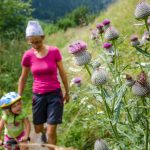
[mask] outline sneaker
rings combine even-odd
[[[47,137],[45,132],[44,131],[41,135],[41,139],[42,143],[47,143]]]

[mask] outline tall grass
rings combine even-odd
[[[95,19],[95,22],[86,27],[80,28],[68,29],[67,32],[59,32],[55,33],[50,36],[47,33],[46,43],[59,47],[63,55],[64,65],[66,69],[70,82],[73,77],[77,76],[81,76],[83,80],[81,88],[77,88],[70,85],[71,95],[70,103],[65,106],[64,113],[64,122],[59,129],[58,144],[66,146],[73,146],[81,150],[89,150],[93,149],[93,145],[96,138],[105,138],[109,144],[110,149],[114,149],[135,150],[144,149],[144,144],[146,135],[145,117],[143,116],[150,116],[146,109],[150,107],[149,101],[149,97],[146,96],[147,108],[140,98],[134,96],[129,89],[124,90],[124,86],[121,82],[115,89],[111,81],[105,86],[101,90],[91,84],[90,77],[84,67],[75,66],[72,56],[69,55],[67,51],[69,43],[71,43],[76,40],[82,40],[88,43],[88,49],[92,54],[92,60],[91,64],[96,60],[100,62],[107,69],[107,65],[105,59],[103,56],[102,42],[100,40],[98,44],[90,39],[91,30],[95,28],[97,23],[101,22],[106,18],[110,19],[112,23],[120,32],[120,37],[117,43],[117,48],[120,54],[119,61],[122,68],[127,67],[120,74],[122,81],[124,84],[124,79],[122,77],[127,73],[132,74],[134,78],[141,70],[137,62],[149,62],[149,58],[143,59],[143,55],[138,55],[135,48],[131,47],[129,38],[133,34],[137,34],[140,36],[146,28],[142,26],[133,25],[139,23],[134,17],[134,11],[136,4],[140,1],[136,0],[118,0],[116,3],[100,14],[98,18]],[[29,47],[24,40],[17,41],[13,40],[5,44],[1,43],[0,56],[0,95],[6,92],[17,90],[17,86],[18,78],[21,72],[21,65],[20,65],[22,54]],[[115,99],[114,108],[111,106],[112,102],[111,99],[107,99],[109,106],[114,112],[114,114],[108,113],[112,116],[108,118],[105,113],[105,105],[102,101],[106,95],[102,98],[102,94],[107,88],[111,96],[114,90],[117,95]],[[31,114],[31,93],[32,79],[30,75],[27,83],[23,98],[27,108]],[[110,122],[112,123],[119,136],[115,138],[113,130],[111,127]],[[77,94],[78,98],[73,101],[73,94]],[[147,72],[150,70],[149,68],[143,69]],[[90,71],[93,71],[90,65]],[[132,125],[132,120],[134,121]]]

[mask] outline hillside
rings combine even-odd
[[[135,19],[134,12],[139,0],[117,0],[115,3],[99,14],[99,17],[95,19],[95,21],[87,26],[74,28],[69,28],[66,32],[60,31],[51,35],[46,34],[46,43],[59,47],[63,55],[64,66],[68,76],[70,87],[70,101],[64,108],[64,117],[63,124],[58,129],[58,144],[67,147],[71,146],[79,150],[93,150],[95,139],[104,139],[107,143],[110,150],[149,150],[149,134],[150,110],[149,112],[150,105],[149,96],[146,90],[149,85],[145,84],[140,86],[137,91],[141,94],[143,90],[145,95],[141,96],[134,94],[131,87],[127,87],[125,76],[128,74],[132,76],[134,80],[133,84],[138,83],[140,84],[143,80],[148,83],[150,77],[149,56],[150,56],[149,45],[150,47],[149,41],[143,46],[139,47],[145,51],[140,54],[135,47],[132,47],[130,39],[131,35],[138,35],[140,40],[146,28],[143,24],[144,22]],[[21,69],[20,65],[21,57],[25,49],[29,47],[25,41],[12,40],[11,43],[1,44],[0,55],[1,55],[0,64],[1,64],[0,69],[0,94],[7,91],[13,90],[17,90],[17,84]],[[103,44],[106,40],[99,37],[97,41],[91,40],[91,33],[93,29],[95,29],[97,24],[102,22],[105,19],[109,19],[111,23],[119,32],[119,36],[117,40],[112,42],[114,47],[117,52],[114,57],[115,57],[114,63],[108,63],[108,60],[104,53]],[[81,40],[87,43],[87,51],[91,53],[92,58],[88,65],[76,66],[74,56],[68,53],[68,47],[73,41]],[[91,78],[88,68],[92,75],[95,71],[93,65],[96,61],[100,63],[102,68],[108,72],[109,76],[105,85],[92,85]],[[31,115],[31,90],[32,78],[30,77],[26,85],[26,88],[23,95],[24,105]],[[81,87],[76,86],[70,81],[76,77],[82,77],[82,83]],[[141,70],[145,72],[147,76],[145,76],[140,74]],[[146,1],[150,4],[150,0]],[[145,53],[149,55],[145,57]],[[48,27],[44,30],[47,31]]]
[[[90,13],[96,13],[106,8],[110,3],[114,1],[115,0],[42,0],[44,1],[33,0],[32,4],[32,8],[34,8],[33,17],[41,20],[45,20],[49,22],[52,22],[57,20],[67,14],[74,10],[76,8],[80,6],[87,6],[85,7],[89,8]]]
[[[99,102],[94,100],[90,93],[84,91],[90,83],[90,77],[87,72],[85,68],[77,66],[74,62],[73,55],[68,53],[68,48],[69,44],[77,40],[81,40],[85,41],[88,45],[88,51],[90,51],[92,55],[92,61],[99,60],[103,67],[105,67],[104,60],[99,56],[102,52],[102,43],[96,46],[91,39],[91,31],[96,28],[96,24],[101,22],[106,18],[110,20],[113,26],[115,26],[120,33],[120,41],[123,41],[117,47],[119,51],[120,57],[120,63],[124,66],[128,65],[128,67],[122,72],[122,76],[125,76],[125,74],[132,74],[135,78],[140,71],[140,68],[136,64],[139,60],[135,50],[131,47],[130,40],[131,35],[135,34],[140,37],[146,29],[144,26],[139,26],[135,25],[143,22],[135,19],[134,14],[135,8],[138,3],[138,0],[121,0],[111,6],[106,10],[104,12],[100,13],[99,17],[95,19],[94,23],[93,23],[86,27],[73,29],[69,29],[66,33],[57,33],[52,35],[47,41],[56,45],[61,48],[64,56],[64,60],[66,69],[70,80],[75,77],[78,76],[82,77],[82,89],[77,89],[71,86],[71,92],[76,93],[80,93],[77,102],[71,101],[65,108],[65,123],[60,131],[60,135],[61,137],[60,142],[67,146],[73,146],[83,150],[91,149],[93,145],[95,138],[99,137],[104,137],[109,142],[111,149],[120,149],[117,145],[113,144],[111,136],[105,127],[104,123],[106,120],[98,113],[103,113],[99,107]],[[135,133],[133,134],[128,134],[132,131],[129,131],[119,125],[121,128],[121,130],[126,130],[124,134],[128,133],[127,137],[125,141],[119,141],[124,149],[129,150],[138,150],[142,148],[137,146],[133,147],[134,144],[140,142],[135,138],[140,136]],[[134,96],[128,93],[127,99],[134,100]],[[149,62],[149,58],[144,58],[145,62]],[[66,124],[70,127],[64,130],[63,127],[66,128]],[[150,71],[146,68],[146,72]],[[131,113],[132,113],[136,110],[132,110]],[[142,63],[144,61],[140,58]],[[125,111],[122,107],[123,113]],[[61,134],[62,130],[64,134]],[[140,133],[137,129],[136,131]]]

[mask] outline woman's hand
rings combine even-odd
[[[28,136],[24,136],[21,138],[21,142],[25,142],[30,141],[30,138]]]
[[[69,93],[65,93],[64,98],[64,102],[65,104],[69,102],[70,97]]]

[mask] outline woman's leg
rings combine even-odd
[[[39,124],[41,125],[34,125],[35,133],[42,133],[44,130],[44,124]]]
[[[55,125],[47,124],[47,130],[48,140],[48,144],[51,144],[56,145],[57,139],[57,125]],[[55,150],[53,148],[49,148],[49,150]]]

